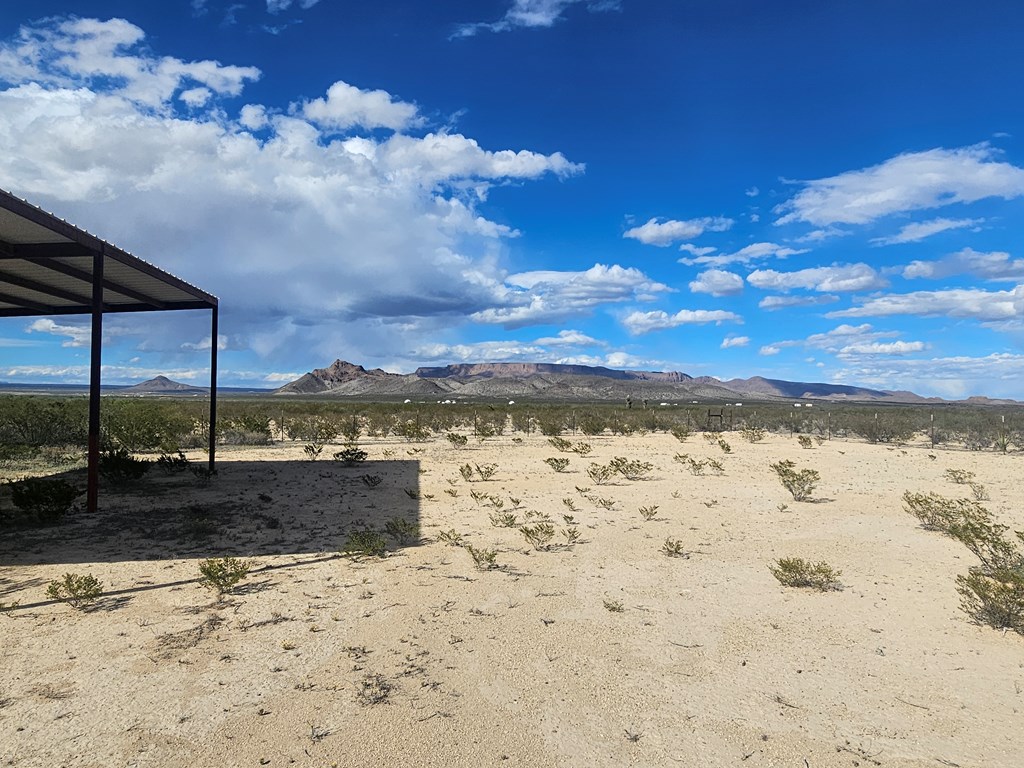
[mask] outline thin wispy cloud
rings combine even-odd
[[[619,10],[620,0],[512,0],[512,3],[502,18],[493,22],[472,22],[459,25],[451,36],[455,38],[471,37],[483,32],[501,33],[517,29],[548,28],[563,20],[565,12],[572,6],[581,5],[591,12],[605,12]]]

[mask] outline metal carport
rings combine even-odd
[[[215,468],[217,377],[218,299],[188,283],[11,194],[0,189],[0,317],[39,316],[75,314],[91,314],[91,341],[89,397],[87,510],[93,512],[97,509],[99,470],[101,356],[103,315],[107,313],[207,309],[212,310],[211,352],[209,469]]]

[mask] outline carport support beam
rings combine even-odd
[[[212,311],[211,350],[211,370],[209,424],[209,472],[215,471],[216,430],[217,423],[216,419],[217,401],[217,365],[219,332],[218,325],[218,306],[213,306]]]
[[[100,418],[101,357],[103,312],[103,279],[104,257],[102,250],[93,252],[91,324],[90,380],[89,397],[88,452],[87,487],[87,512],[96,513],[98,506]]]

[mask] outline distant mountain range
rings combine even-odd
[[[811,398],[819,400],[913,404],[945,402],[938,398],[925,398],[911,392],[878,390],[861,387],[821,383],[794,382],[758,377],[722,381],[712,377],[693,377],[680,372],[631,371],[589,366],[540,363],[472,363],[420,368],[410,374],[396,374],[377,369],[370,369],[337,359],[330,367],[313,370],[274,392],[280,395],[435,398],[466,398],[572,400],[647,400],[653,402],[688,399],[731,401],[747,399],[782,400]],[[971,398],[971,403],[994,404],[1005,402],[985,398]]]

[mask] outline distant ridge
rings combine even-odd
[[[370,370],[342,360],[337,360],[326,368],[316,369],[276,390],[275,394],[339,396],[513,398],[518,397],[555,400],[621,400],[677,401],[685,399],[736,400],[748,399],[769,400],[814,399],[843,402],[913,403],[946,402],[938,398],[925,398],[910,392],[893,392],[848,385],[796,382],[756,377],[723,381],[707,376],[695,378],[681,372],[615,370],[607,367],[545,363],[466,363],[435,367],[421,367],[411,374],[396,374],[377,369]],[[974,402],[996,403],[1013,402],[973,398]]]

